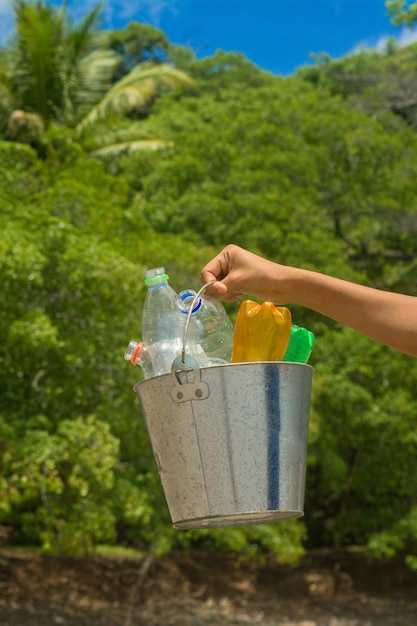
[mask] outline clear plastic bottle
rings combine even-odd
[[[146,271],[145,276],[145,283],[148,289],[145,300],[142,315],[142,339],[148,350],[152,361],[153,375],[157,376],[170,372],[173,360],[182,353],[185,318],[179,314],[177,303],[177,295],[174,289],[168,283],[169,277],[162,266]]]
[[[291,310],[285,307],[279,307],[270,302],[264,302],[260,304],[250,300],[245,300],[240,305],[235,324],[232,362],[281,361],[288,346],[292,322]]]
[[[155,374],[150,353],[147,347],[143,342],[130,341],[124,355],[125,360],[130,361],[134,365],[140,365],[142,369],[145,380],[152,377],[156,375]]]
[[[162,266],[145,272],[145,284],[147,287],[147,292],[143,308],[142,317],[142,334],[143,342],[148,346],[157,342],[175,339],[181,336],[184,325],[182,318],[178,315],[177,300],[177,295],[173,288],[169,285],[169,277]]]
[[[185,319],[194,301],[190,323],[191,327],[187,335],[187,340],[190,344],[201,347],[202,354],[206,356],[207,365],[212,365],[230,362],[233,345],[233,334],[234,330],[233,325],[224,308],[220,301],[201,293],[195,301],[196,292],[190,289],[182,291],[178,294],[177,299],[178,309],[183,315]],[[198,356],[201,362],[202,355]]]
[[[292,325],[289,342],[286,352],[285,352],[283,360],[289,362],[307,363],[312,352],[315,338],[312,332],[302,327],[296,325]]]

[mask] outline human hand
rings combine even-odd
[[[279,269],[284,267],[230,243],[201,270],[200,279],[204,284],[214,280],[218,281],[209,288],[208,293],[224,300],[233,301],[240,299],[243,294],[250,294],[263,300],[268,301],[284,303],[278,285]]]

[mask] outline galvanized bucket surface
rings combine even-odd
[[[188,356],[183,362],[179,356],[173,363],[172,373],[140,382],[135,386],[142,408],[164,492],[174,527],[180,529],[212,528],[267,523],[303,516],[310,399],[313,368],[309,365],[287,362],[238,363],[201,368]]]

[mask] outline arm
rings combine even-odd
[[[229,245],[205,266],[201,273],[201,280],[205,283],[216,278],[219,282],[212,286],[210,292],[229,301],[237,300],[244,294],[250,294],[266,301],[271,301],[277,304],[297,304],[311,309],[397,350],[417,357],[417,297],[379,290],[311,271],[278,264],[262,258],[235,245]]]

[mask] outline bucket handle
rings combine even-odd
[[[171,371],[174,382],[174,386],[171,392],[171,397],[175,402],[180,403],[190,400],[201,400],[206,399],[209,395],[209,388],[207,384],[201,380],[201,374],[197,362],[190,356],[186,354],[186,341],[192,312],[201,294],[207,287],[218,281],[214,280],[205,284],[196,294],[189,309],[185,326],[183,340],[182,354],[175,359],[172,365]],[[192,371],[192,380],[189,380],[189,375]]]
[[[206,288],[217,282],[217,280],[213,280],[203,285],[200,289],[195,295],[191,304],[188,312],[184,331],[182,352],[181,357],[181,361],[185,366],[186,357],[185,353],[186,349],[186,342],[192,313],[197,303],[198,299],[202,293],[206,290]]]

